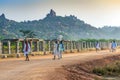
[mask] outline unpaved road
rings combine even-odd
[[[72,64],[79,63],[91,60],[96,59],[102,58],[107,56],[116,55],[120,54],[119,52],[120,50],[116,50],[118,51],[115,53],[111,53],[107,50],[105,51],[101,51],[97,53],[94,51],[87,52],[83,53],[77,53],[63,54],[63,59],[59,60],[58,59],[54,60],[52,60],[52,55],[39,56],[35,56],[31,57],[33,56],[30,57],[30,61],[24,61],[24,58],[19,58],[5,59],[1,59],[0,62],[0,80],[66,80],[65,78],[65,74],[63,70],[62,72],[62,66],[64,65],[68,65]]]

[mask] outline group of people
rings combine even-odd
[[[60,59],[62,58],[62,54],[64,50],[64,47],[62,39],[61,41],[57,40],[55,42],[54,40],[53,51],[53,56],[54,54],[53,60],[57,59],[56,58],[57,56],[59,60]],[[28,54],[30,53],[31,49],[30,45],[27,39],[24,41],[24,49],[23,47],[24,56],[26,56],[26,57],[25,61],[29,61],[29,57]],[[112,41],[109,46],[110,53],[111,52],[112,52],[116,51],[117,43],[114,41]],[[96,43],[96,53],[99,49],[100,51],[100,45],[98,41]]]
[[[54,56],[53,60],[57,59],[56,58],[57,56],[59,60],[60,59],[62,58],[62,53],[64,50],[64,48],[63,41],[60,41],[56,40],[53,47],[53,52]]]
[[[112,41],[109,45],[109,51],[111,52],[115,52],[117,47],[117,43],[114,41]],[[99,49],[100,51],[100,45],[98,41],[96,43],[96,53]]]
[[[53,46],[53,52],[54,56],[53,60],[55,60],[58,55],[58,59],[61,59],[62,57],[62,53],[64,50],[64,48],[63,41],[56,40]],[[26,57],[25,61],[29,61],[29,57],[28,54],[30,53],[31,49],[30,45],[27,39],[25,39],[24,44],[23,52],[25,57]]]

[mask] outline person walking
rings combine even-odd
[[[99,49],[100,51],[100,45],[98,41],[97,40],[96,47],[96,51],[97,53]]]
[[[112,52],[116,51],[117,44],[114,40],[111,45],[111,48]]]
[[[60,59],[59,54],[59,45],[57,39],[54,43],[53,49],[53,53],[54,57],[53,60],[57,59],[56,58],[57,55],[59,60]]]
[[[59,54],[60,56],[58,57],[62,58],[62,54],[64,50],[64,48],[63,41],[60,41],[59,46]]]
[[[28,55],[30,51],[31,50],[30,45],[27,39],[26,39],[24,43],[24,49],[23,47],[24,56],[26,57],[25,61],[29,61],[29,56]]]

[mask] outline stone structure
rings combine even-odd
[[[22,53],[23,49],[23,47],[24,39],[5,39],[1,41],[0,42],[0,54],[11,54],[13,53],[18,54],[17,56],[19,57],[19,53]],[[30,42],[31,49],[31,53],[38,52],[42,52],[43,54],[52,53],[53,49],[53,47],[54,41],[49,40],[45,40],[34,38],[28,38],[29,44]],[[80,41],[63,41],[65,49],[66,52],[70,51],[71,52],[77,51],[79,52],[83,50],[89,50],[91,48],[95,48],[95,46],[96,42],[92,42]],[[105,48],[109,48],[109,42],[100,42],[100,46],[102,49]],[[117,41],[118,46],[120,45],[120,41]],[[13,46],[14,43],[14,48]]]
[[[55,17],[56,16],[56,12],[52,9],[51,9],[49,14],[47,14],[47,17]]]

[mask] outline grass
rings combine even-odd
[[[99,75],[100,76],[119,76],[120,74],[120,61],[115,62],[113,63],[102,67],[98,67],[94,68],[92,72],[95,74]]]

